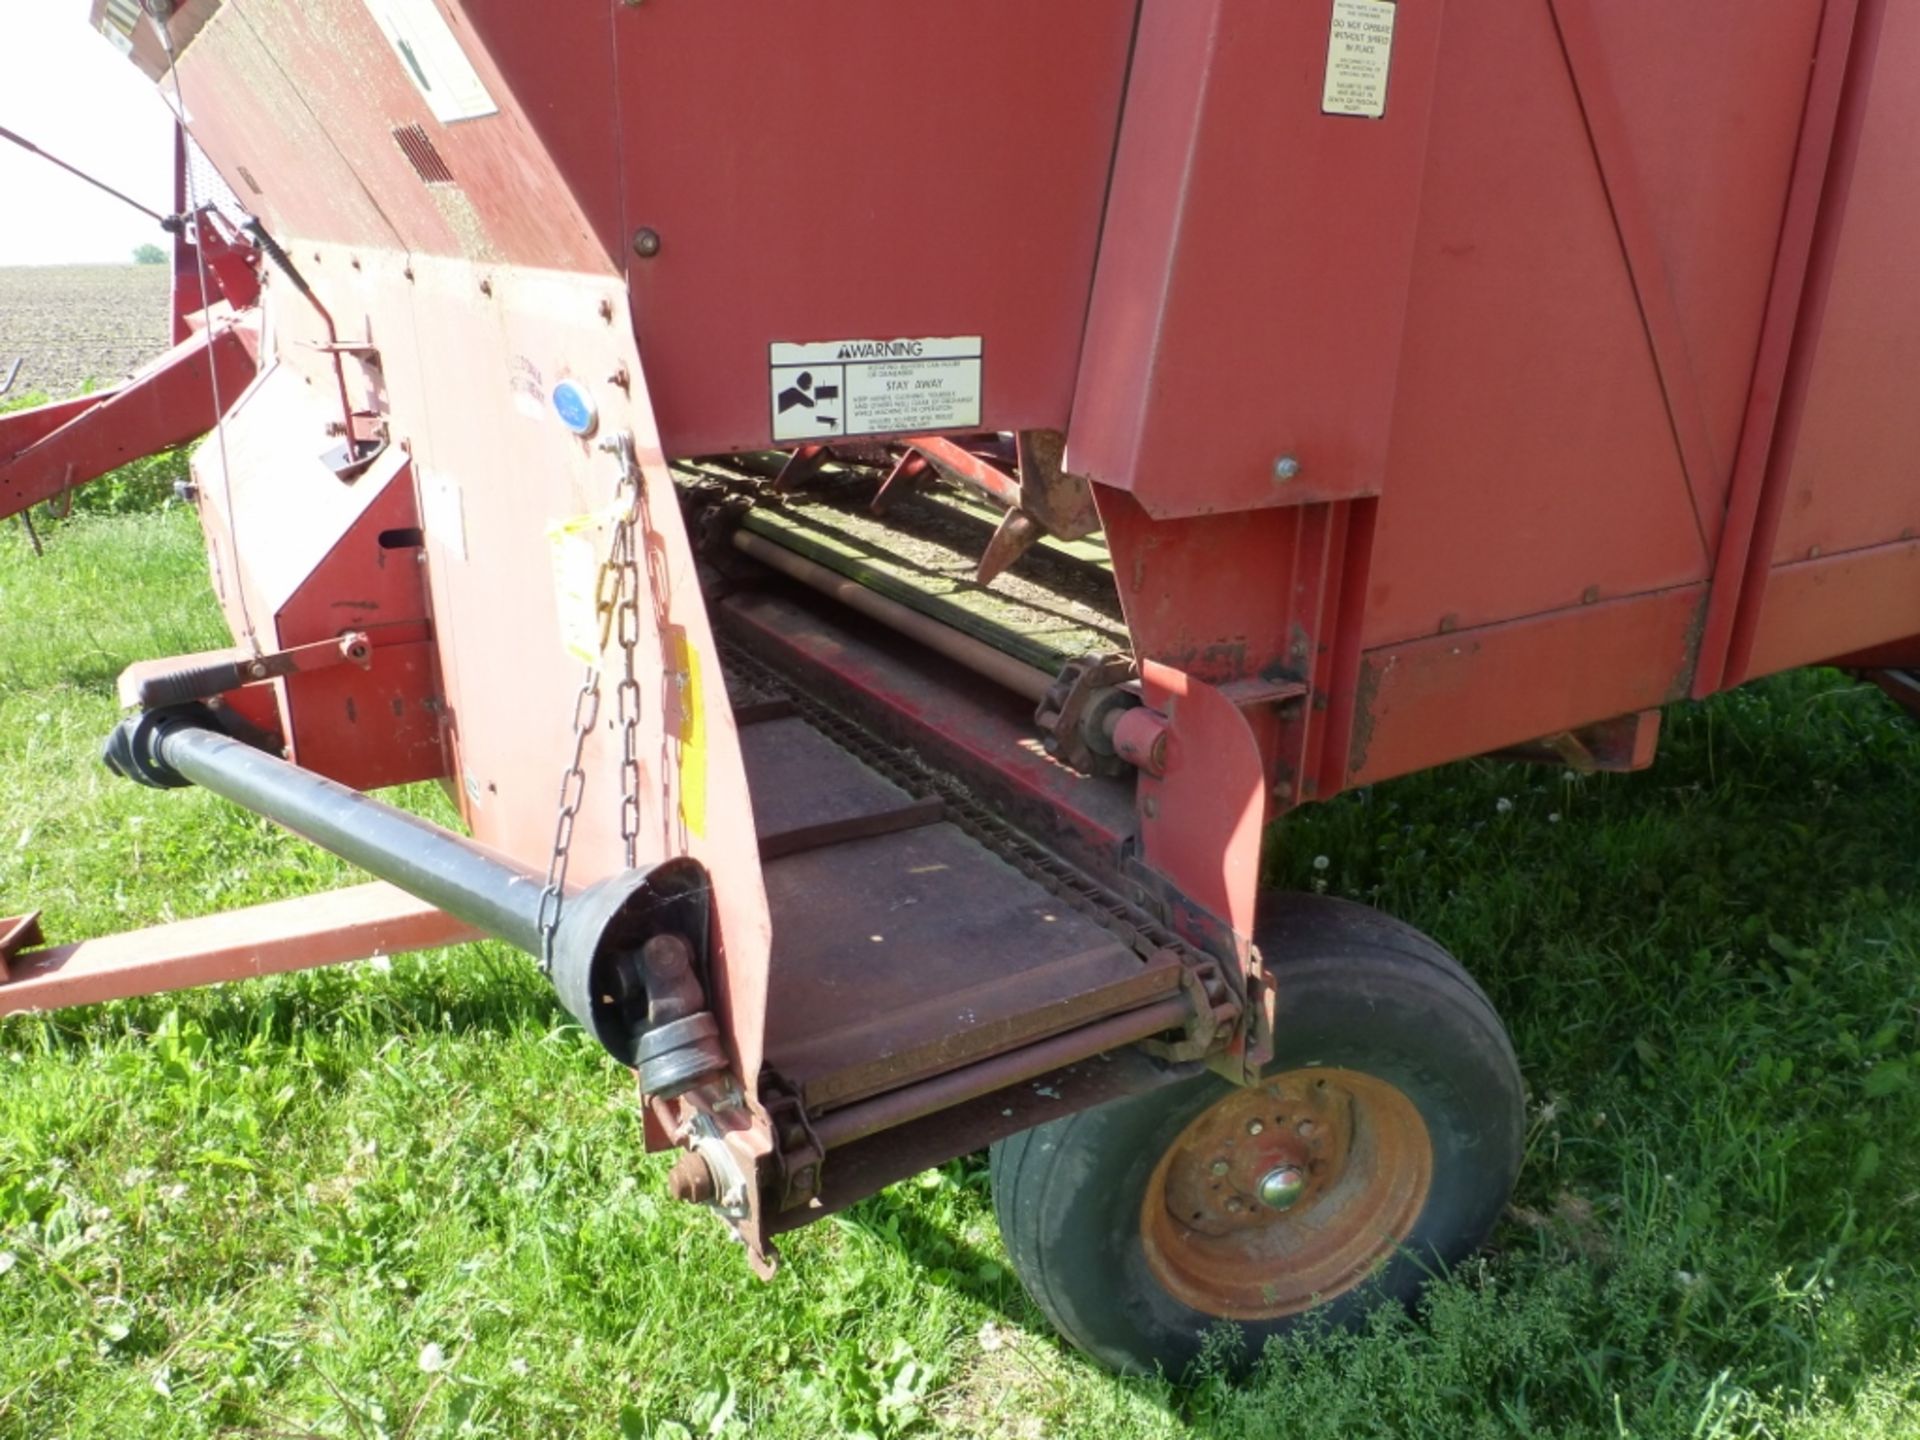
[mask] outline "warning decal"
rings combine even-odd
[[[1397,5],[1394,0],[1333,0],[1332,22],[1322,108],[1324,114],[1378,118],[1385,115]]]
[[[979,336],[883,340],[855,340],[799,344],[775,343],[770,348],[772,435],[775,442],[795,442],[845,436],[922,433],[939,430],[979,428],[982,412],[983,341]]]

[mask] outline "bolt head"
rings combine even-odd
[[[649,227],[643,227],[636,232],[633,241],[633,252],[642,259],[649,259],[658,255],[662,247],[662,239],[658,232]]]
[[[1273,478],[1278,483],[1287,483],[1297,478],[1301,472],[1301,464],[1297,457],[1290,455],[1283,455],[1276,460],[1273,467]]]
[[[1284,1211],[1293,1207],[1303,1197],[1307,1184],[1307,1175],[1299,1166],[1283,1165],[1275,1168],[1262,1177],[1257,1192],[1261,1203],[1271,1209]]]
[[[1228,1162],[1224,1160],[1217,1160],[1212,1163],[1210,1169],[1212,1174],[1219,1176],[1225,1175],[1228,1171],[1230,1167]]]

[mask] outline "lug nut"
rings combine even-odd
[[[1284,1165],[1275,1168],[1262,1177],[1258,1187],[1258,1196],[1262,1204],[1274,1210],[1290,1210],[1300,1199],[1306,1190],[1307,1176],[1298,1166]]]

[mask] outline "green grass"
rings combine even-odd
[[[790,1239],[784,1275],[763,1286],[713,1222],[664,1198],[662,1160],[644,1158],[634,1094],[511,952],[484,946],[0,1023],[0,1436],[901,1435],[1360,1437],[1498,1435],[1892,1437],[1920,1433],[1920,838],[1920,738],[1876,692],[1820,674],[1786,678],[1670,716],[1664,764],[1646,776],[1572,780],[1555,771],[1470,763],[1340,800],[1290,822],[1278,879],[1372,900],[1433,932],[1465,958],[1510,1020],[1533,1093],[1528,1160],[1514,1210],[1489,1251],[1437,1286],[1419,1315],[1380,1314],[1370,1332],[1277,1349],[1247,1384],[1114,1380],[1052,1338],[1005,1268],[979,1160],[958,1162]],[[107,776],[93,756],[114,715],[111,679],[128,660],[223,643],[188,515],[77,518],[34,560],[15,527],[0,528],[0,911],[41,905],[57,935],[76,937],[340,883],[345,868],[202,794],[144,792]]]

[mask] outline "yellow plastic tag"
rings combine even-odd
[[[567,653],[585,666],[601,663],[601,644],[596,592],[602,547],[602,520],[598,515],[586,515],[549,523],[547,533],[551,548],[558,618],[562,642]]]

